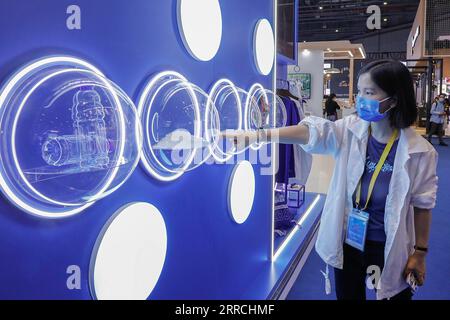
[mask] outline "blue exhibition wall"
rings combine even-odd
[[[251,215],[245,224],[239,226],[229,218],[227,203],[227,187],[233,168],[231,164],[202,165],[173,182],[163,184],[151,177],[139,166],[128,181],[117,191],[80,214],[65,219],[51,220],[34,217],[17,209],[4,198],[0,198],[0,298],[33,299],[92,299],[89,284],[89,263],[96,240],[105,223],[120,208],[126,204],[138,201],[149,202],[159,209],[165,220],[168,236],[167,256],[162,274],[150,297],[152,299],[240,299],[255,280],[259,270],[270,265],[272,209],[271,176],[261,175],[259,165],[254,166],[256,177],[256,196]],[[85,59],[103,71],[107,77],[117,84],[136,102],[139,92],[151,75],[166,70],[175,70],[208,92],[214,82],[222,78],[228,78],[246,91],[257,81],[267,88],[272,89],[272,74],[266,77],[259,75],[254,63],[252,42],[254,27],[259,19],[266,18],[273,22],[273,0],[221,0],[223,23],[223,35],[219,53],[210,62],[199,62],[192,58],[185,49],[177,27],[177,0],[97,0],[93,1],[83,0],[0,0],[0,83],[4,83],[12,73],[21,66],[41,57],[58,54],[70,55]],[[67,7],[73,4],[80,6],[82,13],[82,30],[70,30],[66,29]],[[69,265],[80,265],[82,279],[81,290],[69,290],[66,285],[67,275],[66,270]]]

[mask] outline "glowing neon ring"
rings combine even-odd
[[[268,97],[266,91],[262,85],[258,83],[255,83],[250,89],[248,93],[245,107],[245,111],[244,116],[246,120],[245,123],[246,124],[245,129],[246,131],[250,130],[249,123],[249,112],[250,104],[258,93],[265,96],[264,97],[268,102]],[[263,143],[260,144],[256,143],[250,146],[252,149],[256,151],[260,149],[263,145]]]
[[[3,170],[0,170],[0,186],[2,191],[11,202],[20,209],[37,216],[51,218],[61,218],[71,216],[79,213],[94,204],[95,200],[101,197],[106,190],[107,190],[117,174],[118,167],[114,168],[113,172],[103,188],[92,198],[91,202],[76,207],[72,204],[68,204],[52,200],[41,194],[31,186],[23,174],[17,159],[15,144],[15,135],[18,118],[26,101],[31,94],[37,87],[35,86],[30,93],[28,93],[18,110],[14,119],[13,132],[11,139],[13,159],[19,174],[24,183],[37,195],[44,200],[57,205],[64,205],[71,209],[63,208],[52,208],[58,212],[50,212],[38,209],[31,205],[15,194],[7,181],[10,178],[5,178]],[[0,111],[3,112],[4,104],[14,87],[25,77],[35,71],[56,65],[60,64],[62,65],[66,64],[75,70],[78,72],[88,72],[96,74],[103,81],[112,94],[117,106],[122,106],[114,88],[110,85],[108,81],[104,81],[104,75],[101,71],[91,64],[83,60],[77,58],[66,56],[53,56],[38,60],[22,68],[10,78],[0,92]],[[119,148],[120,158],[123,157],[125,142],[125,121],[121,107],[119,109],[121,132],[121,143]],[[39,84],[48,80],[48,76],[44,81],[40,80]],[[80,67],[84,69],[75,69],[73,68]],[[2,117],[1,122],[4,122]]]
[[[221,79],[215,83],[211,90],[209,95],[213,101],[212,100],[212,105],[216,105],[216,101],[222,92],[224,90],[228,87],[232,89],[232,94],[234,95],[237,102],[238,114],[238,125],[236,130],[241,130],[243,121],[242,110],[242,103],[237,89],[233,82],[227,79]],[[234,154],[228,154],[216,146],[212,152],[213,157],[220,162],[225,162],[232,158]],[[210,139],[209,132],[206,129],[206,135],[208,142]],[[209,110],[207,110],[206,114],[209,115]]]
[[[285,105],[282,99],[272,91],[267,89],[265,90],[267,99],[268,99],[268,95],[273,95],[274,98],[272,102],[273,107],[270,114],[271,114],[273,118],[270,124],[272,128],[277,128],[277,115],[278,105],[282,106],[280,107],[283,117],[283,122],[281,126],[281,127],[285,127],[287,123],[287,113]]]
[[[48,80],[58,75],[71,72],[88,73],[92,73],[92,71],[75,69],[63,69],[47,76],[39,81],[27,94],[20,105],[15,117],[14,120],[12,135],[11,139],[13,159],[19,174],[23,181],[31,191],[44,200],[50,203],[61,206],[71,206],[75,207],[81,205],[79,204],[66,203],[52,200],[39,192],[31,185],[25,176],[17,158],[15,137],[16,133],[17,125],[22,110],[28,99],[38,87]],[[118,107],[119,112],[120,134],[121,132],[118,160],[123,157],[125,145],[125,121],[121,107]],[[95,194],[89,202],[94,202],[100,198],[109,187],[116,177],[119,167],[115,166],[108,180],[100,191]],[[115,93],[115,89],[106,81],[100,76],[101,81],[105,84],[111,93],[113,93],[113,97],[117,106],[121,106],[119,99]]]
[[[149,173],[158,180],[167,182],[177,180],[191,164],[194,159],[196,153],[194,152],[191,154],[186,162],[180,169],[176,171],[166,167],[163,163],[160,162],[154,153],[150,139],[151,136],[149,132],[150,125],[150,116],[154,101],[157,95],[162,88],[172,82],[176,82],[181,81],[186,85],[193,102],[196,119],[200,119],[201,115],[200,110],[199,103],[193,88],[192,84],[189,83],[185,77],[178,73],[173,71],[166,71],[158,74],[149,81],[145,87],[140,97],[138,105],[138,113],[143,126],[145,127],[146,137],[145,141],[153,159],[157,164],[161,168],[167,172],[172,174],[168,176],[162,175],[155,170],[150,163],[144,151],[141,156],[141,161],[148,173]],[[165,78],[169,79],[163,82],[156,90],[153,94],[146,109],[146,103],[149,94],[156,84],[162,80]],[[194,136],[197,138],[201,138],[201,125],[200,121],[195,121],[194,132]],[[144,115],[144,111],[147,113]]]

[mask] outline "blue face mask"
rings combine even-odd
[[[390,97],[385,99],[381,101],[365,98],[358,95],[356,105],[357,112],[360,118],[366,121],[371,122],[378,122],[384,119],[388,116],[388,112],[394,107],[392,107],[383,113],[380,113],[380,107],[382,103],[387,101],[391,99]]]

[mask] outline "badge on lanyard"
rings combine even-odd
[[[398,130],[394,130],[389,142],[386,146],[373,174],[370,182],[365,206],[361,209],[360,203],[361,197],[361,180],[359,183],[356,196],[356,206],[349,215],[348,219],[346,237],[345,242],[349,245],[361,251],[364,251],[367,232],[369,219],[369,215],[366,211],[377,179],[386,160],[398,136]]]
[[[349,245],[361,251],[364,251],[366,237],[369,219],[369,214],[365,212],[358,209],[354,208],[350,214],[349,213],[346,238],[345,242]]]

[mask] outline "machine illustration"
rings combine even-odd
[[[107,167],[110,162],[108,154],[110,150],[109,143],[106,136],[105,109],[101,102],[101,97],[96,91],[92,90],[80,90],[75,94],[73,99],[72,114],[74,134],[72,135],[59,136],[50,133],[42,146],[42,156],[48,165],[59,167],[72,164],[79,164],[81,170],[85,170],[103,168]]]
[[[142,142],[141,129],[134,104],[122,89],[105,77],[99,69],[85,61],[74,57],[64,56],[42,58],[23,66],[6,82],[0,94],[0,138],[2,142],[0,153],[1,190],[14,204],[22,210],[35,215],[55,218],[68,216],[82,211],[100,199],[110,194],[119,188],[133,172],[138,163]]]

